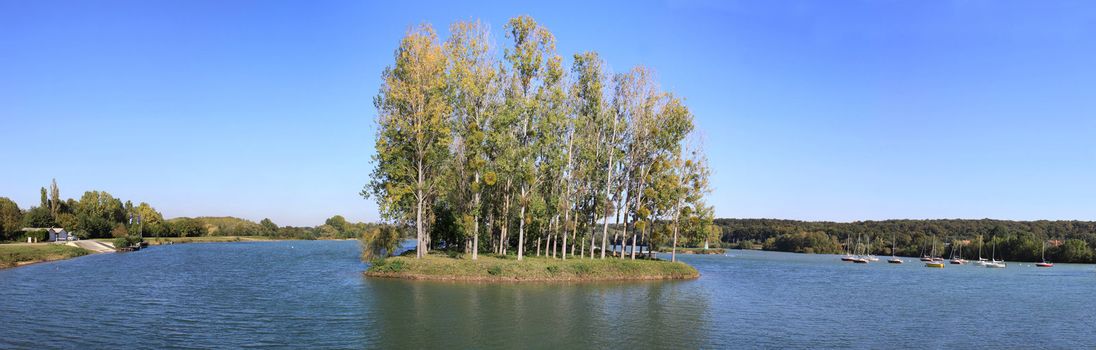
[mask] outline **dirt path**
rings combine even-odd
[[[114,252],[115,250],[112,244],[91,240],[81,240],[79,241],[69,242],[66,244],[86,249],[96,253]]]

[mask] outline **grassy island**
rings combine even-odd
[[[55,244],[4,244],[0,246],[0,268],[8,268],[41,262],[67,259],[87,255],[90,251],[82,248],[65,245]]]
[[[573,259],[563,260],[540,257],[525,257],[523,261],[518,261],[512,256],[480,255],[476,261],[468,258],[450,257],[443,254],[431,254],[421,259],[417,259],[413,256],[398,256],[376,261],[365,273],[366,276],[426,280],[481,281],[606,281],[694,279],[699,277],[699,271],[685,263],[654,260],[606,259]]]

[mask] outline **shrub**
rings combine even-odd
[[[502,270],[501,266],[495,265],[496,266],[491,266],[488,270],[488,274],[493,275],[498,275],[502,274]]]
[[[591,273],[592,269],[587,263],[582,263],[574,265],[574,270],[577,275],[586,275],[590,273]]]
[[[384,258],[373,259],[373,265],[371,269],[378,272],[385,272],[394,273],[402,271],[404,267],[404,262],[400,260],[394,260],[390,261]]]

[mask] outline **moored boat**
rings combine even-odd
[[[892,233],[892,257],[886,261],[891,264],[900,264],[904,263],[904,261],[896,257],[895,251],[896,247],[896,235]]]
[[[1052,263],[1048,262],[1045,258],[1045,249],[1046,241],[1043,241],[1042,252],[1042,262],[1040,263],[1036,263],[1035,266],[1038,267],[1052,267],[1055,265]]]
[[[944,268],[945,265],[942,258],[935,258],[935,236],[933,236],[932,249],[930,255],[930,261],[926,262],[924,266],[931,268]]]
[[[996,241],[994,236],[993,239],[994,243],[992,252],[992,260],[985,262],[983,266],[987,268],[1003,268],[1007,267],[1004,261],[997,261],[995,257],[995,253]]]

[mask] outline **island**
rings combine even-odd
[[[542,281],[595,281],[662,280],[675,280],[694,279],[700,276],[696,269],[686,263],[643,259],[583,259],[577,258],[565,260],[537,257],[531,257],[518,261],[512,257],[503,257],[491,255],[484,255],[475,260],[452,257],[445,254],[429,254],[421,259],[417,259],[413,256],[398,256],[375,261],[365,272],[365,276],[422,280],[471,281]]]
[[[376,108],[375,149],[369,181],[359,193],[375,200],[384,223],[393,227],[363,236],[365,260],[372,263],[366,276],[420,279],[497,281],[654,280],[698,278],[697,270],[677,260],[675,247],[717,240],[713,206],[706,203],[711,172],[702,137],[685,97],[661,88],[651,67],[638,66],[612,71],[599,53],[592,50],[560,54],[554,33],[531,17],[524,15],[511,18],[502,26],[506,40],[496,48],[487,24],[478,20],[456,21],[442,39],[430,23],[410,27],[394,51],[392,63],[382,71],[380,88],[373,101]],[[387,257],[403,237],[414,238],[415,246],[408,256]],[[670,261],[652,259],[659,247],[671,247],[669,254],[658,256]],[[648,251],[637,256],[637,247]]]

